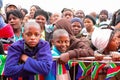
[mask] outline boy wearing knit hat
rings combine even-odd
[[[72,19],[71,22],[73,32],[76,37],[76,38],[80,38],[82,36],[81,31],[82,30],[84,26],[82,20],[79,18],[76,17]]]

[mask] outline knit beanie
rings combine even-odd
[[[120,21],[120,15],[118,15],[117,19],[116,17],[115,25],[117,25]]]
[[[75,17],[71,19],[71,23],[75,22],[79,22],[80,23],[82,28],[84,27],[82,20],[79,18]]]
[[[107,29],[95,29],[92,34],[91,39],[93,45],[97,48],[99,52],[103,52],[104,50],[107,46],[110,40],[111,35],[112,31],[113,30]]]
[[[47,21],[49,19],[48,12],[47,12],[43,10],[40,10],[40,9],[36,11],[34,15],[34,19],[35,18],[40,15],[44,16],[46,19]]]
[[[95,19],[93,19],[95,18],[89,15],[86,15],[84,19],[89,18],[91,21],[92,19],[92,21],[95,26],[96,23]]]

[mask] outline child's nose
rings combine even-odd
[[[35,39],[35,35],[33,35],[32,34],[31,39]]]
[[[62,46],[65,46],[67,44],[64,42],[63,41]]]

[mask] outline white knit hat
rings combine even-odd
[[[92,32],[91,40],[93,45],[97,48],[99,52],[103,52],[104,50],[107,46],[109,42],[110,37],[112,32],[112,30],[108,29],[95,29],[93,33]]]

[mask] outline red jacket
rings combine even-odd
[[[6,39],[11,38],[15,35],[14,34],[12,27],[8,24],[6,26],[0,29],[0,38],[5,38]],[[3,45],[4,50],[8,50],[7,49],[10,44],[3,44]]]

